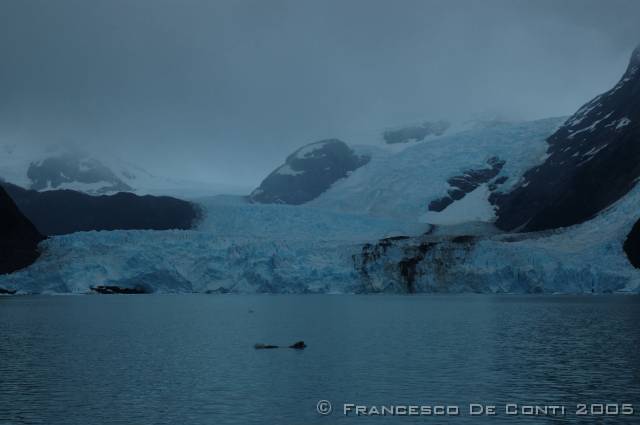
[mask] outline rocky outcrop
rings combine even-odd
[[[623,244],[623,248],[631,264],[636,268],[640,268],[640,220],[636,221],[631,230],[627,236]]]
[[[307,145],[297,150],[287,158],[284,164],[270,174],[249,197],[252,202],[265,203],[301,204],[313,200],[326,190],[338,180],[347,177],[349,173],[366,164],[371,158],[358,155],[343,142],[336,139],[329,139]]]
[[[586,221],[628,193],[640,177],[640,45],[634,52],[626,72],[615,87],[584,105],[551,136],[547,140],[548,145],[547,156],[543,163],[527,171],[513,191],[505,194],[494,194],[490,199],[497,207],[497,226],[505,230],[534,231],[569,226]]]
[[[388,144],[395,144],[421,141],[430,136],[439,136],[445,133],[450,125],[447,121],[442,121],[428,122],[428,121],[418,125],[409,126],[386,130],[383,134],[383,139]]]
[[[93,196],[70,190],[59,190],[40,192],[24,189],[8,183],[2,183],[4,187],[24,214],[43,235],[57,235],[73,233],[78,231],[147,229],[151,230],[190,229],[198,219],[199,212],[196,206],[188,202],[169,197],[141,196],[123,192],[112,195]]]
[[[464,261],[464,256],[474,247],[475,237],[463,235],[453,236],[436,236],[424,235],[420,237],[398,237],[382,239],[376,243],[365,244],[362,248],[361,253],[353,257],[354,266],[360,275],[361,285],[355,292],[373,293],[382,292],[405,293],[440,292],[456,292],[442,277],[449,274],[453,265]]]
[[[45,238],[37,231],[35,226],[23,215],[4,189],[0,187],[0,274],[10,273],[28,266],[34,262],[39,256],[38,243]],[[11,293],[14,291],[6,289],[7,293]]]
[[[447,182],[451,188],[447,191],[447,195],[429,202],[428,209],[431,211],[441,212],[447,207],[455,201],[459,200],[482,184],[488,182],[499,174],[505,163],[505,161],[497,157],[493,157],[487,160],[487,168],[465,170],[461,175],[455,176],[448,179]],[[499,185],[505,182],[507,178],[505,175],[492,182],[491,189],[495,189]]]

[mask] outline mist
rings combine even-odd
[[[114,152],[158,174],[253,187],[294,149],[312,141],[336,137],[350,143],[374,143],[370,136],[385,127],[433,119],[460,121],[482,118],[524,120],[571,114],[584,102],[613,85],[624,71],[631,50],[640,42],[640,2],[633,0],[599,1],[355,1],[313,1],[85,0],[5,0],[0,3],[0,138],[21,143],[65,143],[93,146]]]

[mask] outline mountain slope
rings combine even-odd
[[[497,226],[506,230],[534,231],[562,227],[584,222],[628,193],[635,185],[640,175],[640,46],[633,52],[628,68],[619,83],[610,90],[587,103],[571,117],[547,140],[548,146],[545,162],[527,172],[514,190],[508,193],[494,195],[491,200],[498,206]]]
[[[369,162],[369,157],[356,155],[343,141],[335,139],[329,139],[305,145],[287,157],[285,163],[265,178],[258,188],[253,191],[249,197],[250,201],[264,203],[280,203],[296,205],[307,202],[315,198],[330,187],[333,183],[345,177],[351,172]]]
[[[41,233],[48,235],[59,235],[81,231],[127,229],[152,229],[156,230],[175,229],[190,229],[200,214],[192,203],[168,197],[140,196],[130,193],[123,192],[112,195],[91,196],[80,192],[68,190],[53,190],[42,192],[24,189],[12,184],[5,183],[0,185],[6,190],[26,216]]]
[[[37,246],[44,238],[36,229],[32,223],[22,214],[4,189],[0,186],[0,274],[10,273],[27,266],[34,262],[38,258],[39,254]]]

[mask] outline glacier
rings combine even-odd
[[[563,123],[564,118],[549,118],[530,122],[498,123],[490,127],[462,131],[409,146],[399,151],[389,150],[387,155],[377,152],[368,164],[354,171],[349,178],[336,182],[331,188],[307,205],[333,210],[410,220],[419,220],[429,202],[445,194],[448,188],[447,180],[464,170],[485,167],[488,158],[497,157],[506,162],[499,176],[509,177],[501,190],[507,190],[517,183],[526,170],[543,161],[547,146],[544,140]]]
[[[367,292],[448,292],[516,293],[640,293],[640,271],[632,266],[623,250],[623,241],[637,219],[637,206],[640,201],[640,188],[636,187],[632,192],[590,221],[567,228],[535,233],[499,233],[491,235],[465,236],[446,231],[421,237],[397,240],[384,240],[376,245],[366,245],[358,257],[356,268],[361,270],[363,290]]]
[[[12,274],[0,276],[0,287],[17,289],[19,293],[87,293],[96,285],[142,286],[151,292],[276,293],[446,292],[565,293],[640,292],[640,272],[631,266],[622,249],[622,242],[637,218],[635,210],[640,200],[640,188],[634,190],[591,220],[568,228],[528,234],[501,233],[490,224],[493,216],[485,184],[438,213],[427,211],[428,202],[446,193],[448,179],[469,168],[482,167],[491,156],[506,161],[498,176],[508,178],[497,190],[505,191],[522,183],[523,172],[544,160],[547,147],[545,140],[563,121],[560,117],[531,122],[508,123],[446,135],[399,149],[362,148],[374,153],[370,162],[336,183],[319,197],[303,205],[254,204],[239,196],[217,196],[197,199],[205,215],[194,230],[82,232],[50,238],[40,244],[42,257],[30,267]]]
[[[52,237],[41,244],[42,255],[39,261],[28,268],[9,275],[0,276],[0,287],[16,288],[21,293],[88,293],[91,286],[114,284],[122,286],[141,286],[152,292],[266,292],[270,293],[337,292],[352,291],[357,284],[357,274],[352,265],[352,256],[357,253],[362,241],[398,234],[419,234],[431,227],[423,223],[397,221],[389,219],[338,213],[300,206],[251,204],[237,196],[220,196],[199,200],[206,216],[195,230],[141,231],[95,231]]]

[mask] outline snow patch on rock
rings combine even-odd
[[[631,120],[625,116],[618,121],[616,126],[616,130],[619,130],[625,127],[631,123]]]

